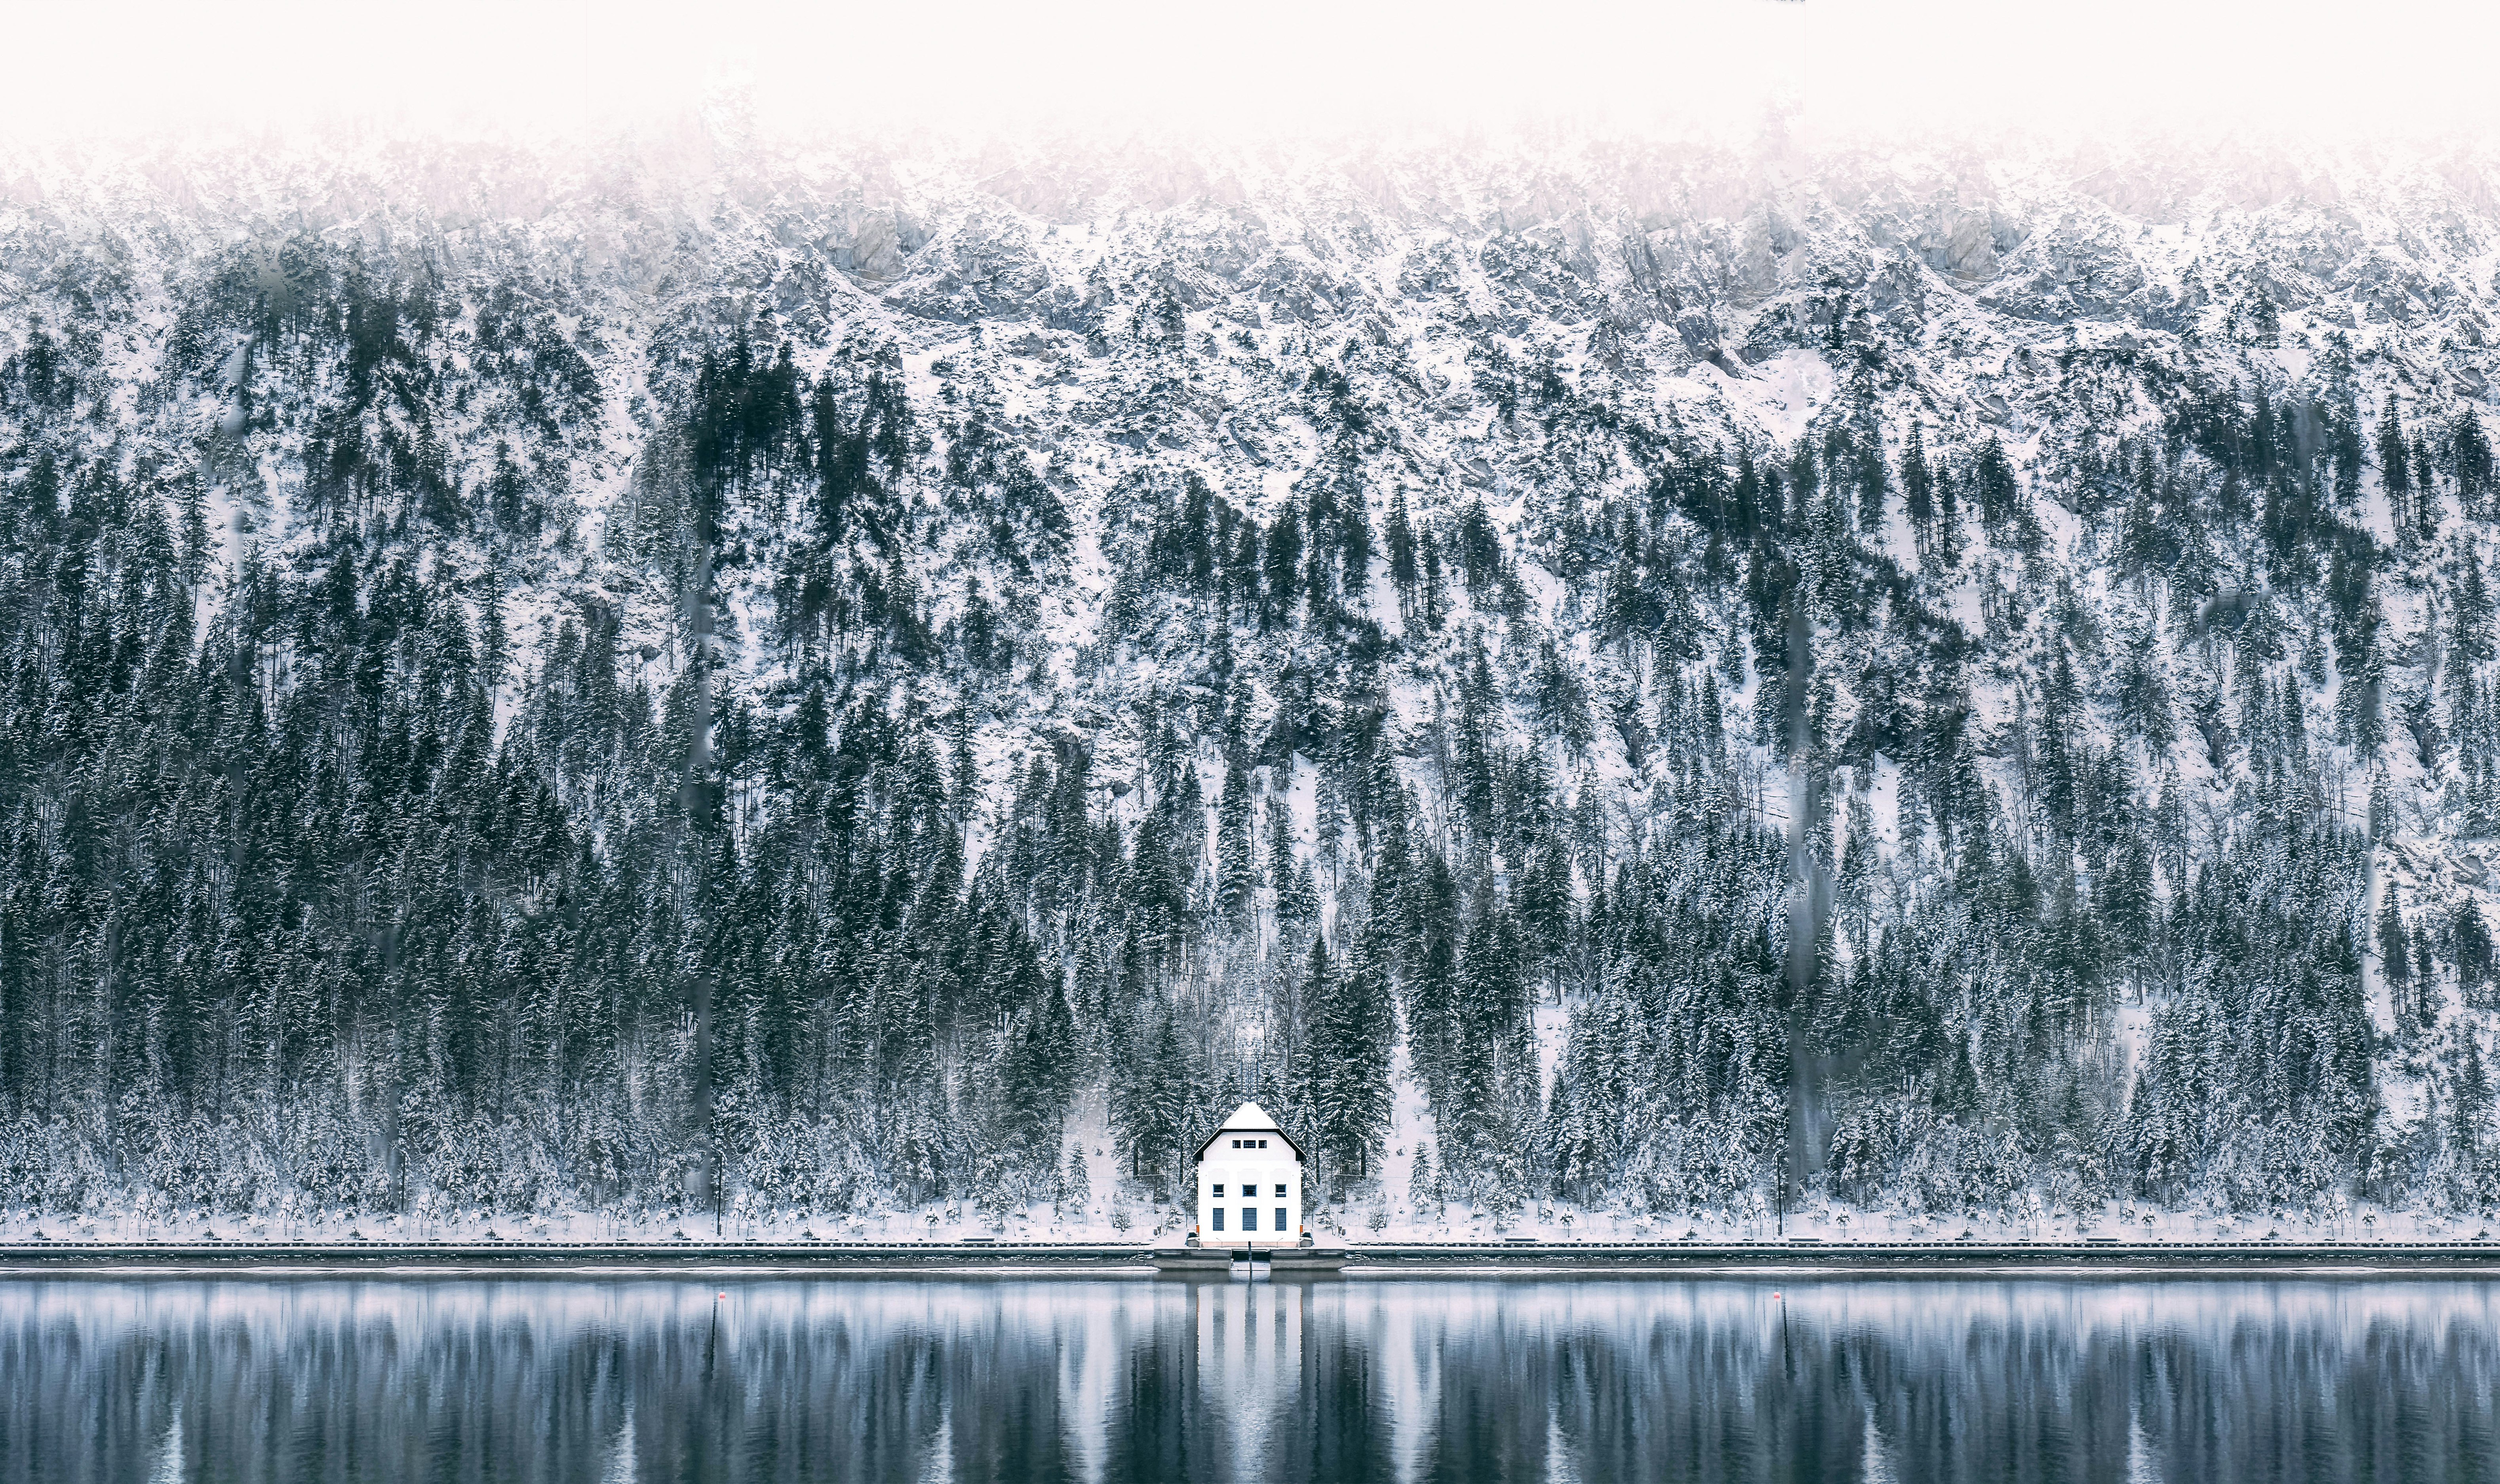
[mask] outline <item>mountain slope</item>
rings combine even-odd
[[[18,163],[0,212],[0,479],[7,491],[0,1074],[8,1200],[30,1210],[306,1212],[938,1212],[991,1220],[1031,1200],[1156,1220],[1196,1125],[1248,1096],[1306,1132],[1342,1220],[1588,1210],[1732,1222],[1796,1203],[2040,1224],[2108,1210],[2473,1210],[2486,1190],[2493,785],[2487,407],[2496,216],[2472,148],[2323,159],[2246,149],[1807,150],[1581,138],[1495,146],[1243,150],[654,145],[597,164],[408,144],[213,164],[183,156]]]

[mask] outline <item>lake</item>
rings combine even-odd
[[[1364,1480],[2441,1481],[2500,1479],[2500,1284],[2447,1281],[1757,1281],[1361,1279],[1295,1283],[1052,1278],[686,1281],[682,1279],[0,1281],[0,1480],[402,1481]]]

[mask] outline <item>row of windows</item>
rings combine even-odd
[[[1268,1147],[1267,1140],[1263,1139],[1249,1140],[1241,1139],[1234,1139],[1231,1146],[1235,1149],[1253,1148],[1262,1149]]]
[[[1244,1184],[1239,1192],[1242,1197],[1256,1197],[1259,1193],[1259,1186],[1255,1184]],[[1214,1183],[1211,1188],[1211,1197],[1220,1199],[1226,1195],[1226,1186],[1222,1183]],[[1286,1184],[1279,1183],[1274,1186],[1274,1196],[1285,1197],[1290,1193]]]
[[[1244,1207],[1240,1211],[1241,1222],[1239,1230],[1249,1232],[1259,1230],[1257,1208]],[[1226,1230],[1226,1213],[1223,1208],[1212,1208],[1211,1212],[1212,1231],[1221,1232]],[[1276,1208],[1274,1211],[1274,1224],[1271,1229],[1278,1232],[1286,1231],[1288,1224],[1288,1209]]]

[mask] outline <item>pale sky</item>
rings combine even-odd
[[[384,5],[289,0],[97,0],[26,7],[5,26],[16,59],[0,93],[0,130],[15,139],[317,125],[351,119],[401,127],[573,134],[678,115],[735,85],[767,129],[863,123],[1006,128],[1042,119],[1219,132],[1563,114],[1752,121],[1777,99],[1810,126],[1849,127],[1922,119],[2077,128],[2131,119],[2345,129],[2500,121],[2486,78],[2500,36],[2490,6],[2410,0],[2360,6],[2152,0],[2037,5],[1958,0],[1665,0],[1661,3],[1417,4],[1327,0],[1175,5],[1133,0],[840,4],[431,0]]]

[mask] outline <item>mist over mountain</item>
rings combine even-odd
[[[2491,413],[2500,177],[2480,141],[2305,150],[2242,140],[1810,145],[1772,125],[1745,144],[1577,132],[1274,145],[762,140],[735,115],[605,156],[377,139],[312,148],[0,157],[0,1205],[89,1216],[730,1211],[788,1223],[898,1212],[1168,1225],[1200,1134],[1253,1098],[1303,1142],[1329,1221],[1359,1232],[1598,1212],[1728,1223],[1773,1208],[2034,1224],[2112,1211],[2478,1213],[2494,1191],[2492,855],[2500,820]]]

